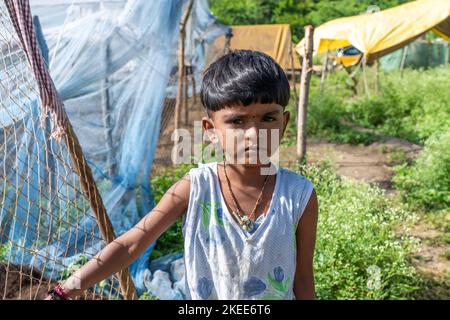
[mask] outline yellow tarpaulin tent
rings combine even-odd
[[[320,53],[351,45],[364,53],[368,62],[394,51],[408,44],[426,32],[430,30],[450,42],[450,0],[418,0],[378,12],[363,14],[356,16],[341,18],[330,21],[316,28],[314,32],[314,53]],[[300,55],[304,53],[304,39],[295,48]]]
[[[293,47],[290,28],[289,24],[270,24],[266,25],[250,25],[232,26],[232,36],[230,40],[229,47],[231,50],[242,49],[247,49],[261,51],[273,57],[280,65],[283,69],[287,70],[292,69],[291,55],[293,55],[294,65],[294,69],[300,69],[300,60]],[[220,36],[214,43],[209,54],[210,57],[218,54],[219,51],[223,50],[226,40],[225,36]],[[207,54],[207,61],[209,60]]]

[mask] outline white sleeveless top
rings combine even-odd
[[[273,163],[277,173],[273,196],[267,213],[258,217],[255,232],[247,233],[235,220],[225,204],[217,174],[217,162],[211,162],[190,170],[190,197],[187,211],[183,218],[183,223],[186,299],[295,299],[293,288],[296,265],[296,229],[301,216],[308,202],[313,189],[312,183],[304,177],[286,168],[280,167]]]

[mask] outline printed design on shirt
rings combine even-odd
[[[253,276],[249,278],[249,279],[245,281],[244,286],[244,296],[245,298],[249,298],[259,294],[263,293],[267,286],[266,285],[262,280],[257,277]]]
[[[200,206],[202,214],[201,213],[202,220],[202,224],[205,229],[205,230],[209,229],[210,223],[212,218],[216,224],[223,227],[224,226],[223,215],[223,211],[220,202],[216,201],[201,201]]]
[[[267,290],[266,294],[263,297],[263,299],[271,300],[284,299],[290,284],[289,277],[285,278],[284,272],[281,266],[277,266],[273,271],[273,275],[269,271],[267,279],[270,286],[270,290]]]
[[[205,300],[209,298],[211,294],[213,287],[212,281],[205,277],[202,277],[198,279],[197,284],[197,291],[200,297]]]
[[[216,225],[212,225],[209,230],[208,236],[206,237],[205,242],[208,243],[213,243],[217,245],[222,245],[227,241],[227,237],[224,231],[224,229]]]

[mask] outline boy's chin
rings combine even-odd
[[[246,160],[238,161],[236,162],[239,164],[241,164],[247,166],[255,166],[259,167],[264,166],[269,166],[271,162],[270,158],[267,158],[263,160],[257,159],[258,160],[247,158],[244,159]]]

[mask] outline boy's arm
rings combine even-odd
[[[296,233],[297,247],[297,261],[296,272],[294,282],[294,293],[297,300],[311,300],[315,299],[315,292],[313,268],[313,260],[316,238],[316,234],[318,215],[318,205],[317,196],[314,189],[302,216],[298,224]]]
[[[93,258],[66,280],[62,286],[66,296],[73,297],[80,295],[87,289],[106,278],[124,269],[136,259],[166,230],[187,210],[189,200],[190,186],[189,174],[183,178],[173,185],[164,195],[154,209],[143,218],[131,229],[110,243],[104,248]]]

